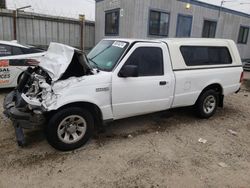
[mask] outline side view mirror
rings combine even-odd
[[[118,75],[120,77],[125,77],[123,78],[130,77],[138,77],[138,66],[136,65],[126,65],[122,67]]]

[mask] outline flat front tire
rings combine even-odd
[[[215,90],[211,89],[202,93],[196,103],[196,107],[197,115],[201,118],[209,118],[214,115],[217,109],[218,105],[219,98],[218,95]]]
[[[46,128],[46,133],[47,139],[51,146],[55,148],[56,149],[63,151],[68,151],[76,149],[82,146],[90,139],[93,134],[94,128],[94,122],[93,117],[90,112],[89,112],[85,109],[77,107],[70,107],[58,111],[57,113],[53,115],[51,119],[50,119]]]

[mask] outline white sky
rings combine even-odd
[[[245,13],[250,14],[250,0],[225,0],[224,4],[223,2],[223,7],[224,7],[235,10],[240,11]],[[220,7],[221,1],[221,0],[198,0],[201,1],[212,4],[219,5]]]
[[[27,11],[46,14],[58,16],[62,16],[74,18],[78,18],[80,13],[81,14],[85,14],[87,20],[95,20],[95,0],[6,0],[7,4],[7,8],[11,9],[15,9],[23,6],[30,5],[33,7],[25,10]],[[223,8],[224,7],[235,10],[244,12],[250,14],[250,0],[225,0],[227,1],[223,4]],[[220,5],[221,1],[222,0],[199,0],[205,2],[212,4],[219,5]]]
[[[14,9],[29,5],[33,6],[32,7],[27,9],[25,9],[25,11],[45,14],[57,16],[61,16],[75,18],[79,18],[79,14],[85,14],[87,20],[91,20],[94,21],[95,19],[95,0],[6,0],[7,8],[10,9]]]

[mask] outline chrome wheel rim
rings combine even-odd
[[[206,97],[203,104],[203,109],[206,114],[209,114],[213,112],[216,106],[216,100],[215,96],[211,95],[210,95]]]
[[[60,140],[65,143],[70,144],[76,143],[77,142],[83,138],[86,132],[87,126],[87,124],[84,118],[78,115],[70,115],[72,116],[68,116],[61,121],[59,125],[57,130],[57,134]]]

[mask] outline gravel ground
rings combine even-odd
[[[246,188],[250,186],[250,105],[250,93],[245,89],[239,93],[225,98],[225,109],[219,109],[215,116],[208,120],[200,120],[193,116],[191,108],[180,109],[117,121],[107,126],[106,132],[97,136],[84,147],[76,151],[63,153],[56,151],[47,144],[42,131],[36,130],[25,132],[30,144],[25,148],[17,148],[15,141],[14,129],[10,126],[11,122],[2,116],[2,106],[0,110],[0,187],[84,187],[191,187],[233,187]],[[10,90],[1,90],[0,95],[0,103],[2,103],[4,96]],[[198,143],[199,138],[207,139],[207,143]],[[236,134],[232,134],[228,130],[236,131]]]

